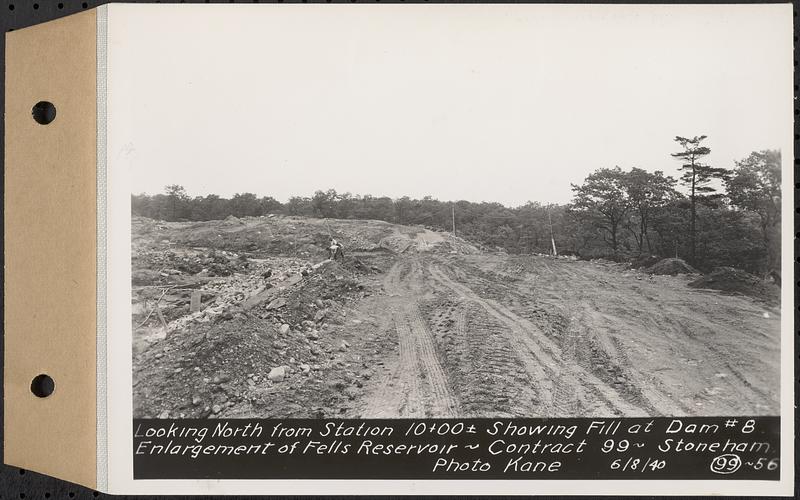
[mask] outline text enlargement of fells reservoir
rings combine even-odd
[[[142,419],[133,422],[134,479],[275,479],[279,478],[334,479],[746,479],[779,480],[780,471],[779,417],[700,417],[674,418],[488,419],[385,420],[168,420]]]

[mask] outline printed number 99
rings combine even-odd
[[[613,451],[620,452],[624,452],[628,450],[630,446],[629,441],[624,439],[617,442],[612,439],[607,439],[603,444],[601,449],[603,453],[609,453]]]
[[[741,467],[742,463],[740,457],[734,454],[728,454],[724,455],[721,455],[714,458],[711,463],[711,471],[720,474],[731,474],[737,471]]]

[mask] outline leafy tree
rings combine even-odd
[[[289,215],[305,215],[310,216],[313,212],[313,208],[311,203],[311,199],[307,197],[294,196],[289,199],[284,209]]]
[[[761,234],[766,255],[766,272],[780,272],[780,244],[781,198],[781,152],[770,149],[751,153],[747,158],[736,162],[736,167],[726,182],[727,194],[732,204],[738,208],[756,213],[759,217]]]
[[[210,220],[224,218],[227,214],[227,200],[223,200],[217,195],[212,194],[205,197],[197,197],[192,200],[191,207],[190,216],[192,220]]]
[[[660,171],[651,173],[639,168],[634,168],[624,176],[627,195],[632,211],[632,215],[625,223],[626,228],[634,238],[639,254],[642,254],[644,245],[646,241],[648,252],[652,252],[652,247],[649,236],[651,221],[655,211],[665,206],[668,202],[676,197],[677,193],[674,188],[676,182],[673,178],[666,176]]]
[[[690,189],[690,260],[694,265],[696,261],[696,245],[697,239],[696,226],[698,201],[711,200],[716,190],[710,183],[715,179],[724,179],[727,169],[717,168],[705,164],[700,161],[711,152],[710,148],[700,145],[708,136],[702,135],[691,138],[676,136],[674,140],[681,146],[682,150],[670,155],[683,162],[679,168],[683,173],[680,180]]]
[[[347,192],[342,194],[338,194],[336,198],[335,205],[336,217],[340,219],[350,219],[354,218],[355,209],[358,201],[351,193]]]
[[[405,196],[395,200],[395,212],[396,214],[395,219],[398,224],[404,224],[405,219],[413,217],[411,213],[413,209],[412,202],[408,196]]]
[[[685,229],[689,224],[688,214],[690,205],[689,200],[677,193],[675,198],[669,201],[663,206],[654,210],[651,214],[651,226],[656,236],[655,254],[663,256],[680,257],[688,243],[686,239],[687,233]]]
[[[336,203],[338,200],[337,192],[333,189],[326,191],[317,190],[311,200],[311,204],[315,215],[325,218],[331,218],[336,216],[335,209]]]
[[[698,208],[697,268],[703,271],[709,271],[718,266],[733,266],[752,272],[757,272],[763,265],[764,250],[760,238],[756,216],[750,212],[731,210],[728,206],[719,207],[709,206],[700,204]]]
[[[165,186],[165,192],[169,201],[169,206],[170,212],[167,220],[174,221],[184,217],[184,203],[189,200],[189,198],[183,186],[175,184],[171,185]]]
[[[237,217],[255,216],[260,215],[260,202],[256,195],[252,193],[237,193],[229,200],[229,205],[231,214]]]
[[[619,255],[620,231],[631,208],[631,204],[627,191],[627,176],[618,166],[613,169],[601,169],[594,172],[587,177],[582,185],[571,185],[575,194],[572,204],[573,209],[580,219],[590,222],[592,226],[601,230],[603,239],[611,248],[616,259]]]
[[[259,210],[261,215],[266,215],[281,211],[283,205],[278,201],[274,198],[270,196],[265,196],[260,199],[259,204]]]

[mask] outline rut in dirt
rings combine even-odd
[[[638,416],[648,415],[645,410],[625,400],[620,394],[597,377],[585,370],[570,358],[570,347],[582,340],[571,337],[566,350],[562,350],[531,322],[521,317],[494,300],[482,298],[467,286],[452,280],[435,263],[429,269],[432,277],[440,284],[448,288],[456,295],[483,309],[506,328],[508,338],[514,348],[515,353],[523,364],[536,385],[536,389],[540,396],[540,404],[536,416],[561,417],[574,415],[577,407],[587,408],[592,414]]]
[[[395,368],[374,393],[367,398],[363,418],[405,417],[410,418],[439,417],[443,418],[460,416],[459,405],[438,356],[434,339],[421,313],[415,296],[423,286],[419,261],[415,259],[410,262],[403,260],[399,261],[390,269],[384,282],[384,286],[389,299],[387,304],[397,332],[399,347],[399,359]]]

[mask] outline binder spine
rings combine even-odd
[[[94,488],[97,484],[97,237],[97,93],[96,10],[6,34],[5,196],[4,231],[5,240],[4,399],[4,461],[8,463]],[[53,381],[52,392],[38,386],[43,381]]]
[[[96,488],[104,491],[108,490],[107,435],[107,351],[106,347],[107,337],[107,205],[107,43],[108,12],[106,5],[96,8],[96,21],[97,121],[97,256],[97,385],[97,484]]]

